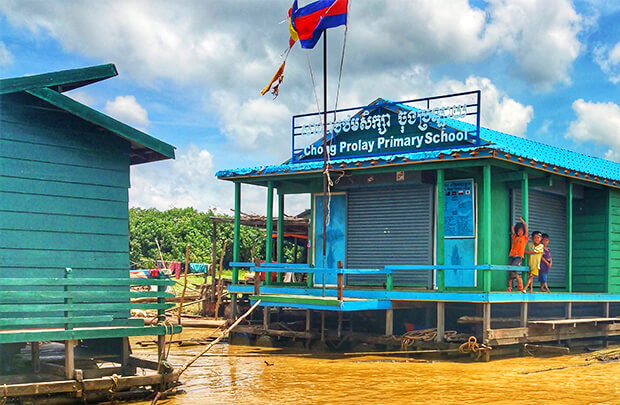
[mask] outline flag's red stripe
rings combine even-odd
[[[345,14],[347,11],[347,1],[336,0],[330,8],[328,7],[302,17],[295,17],[294,22],[295,28],[298,33],[300,41],[312,38],[314,30],[323,16],[331,16],[341,14]]]

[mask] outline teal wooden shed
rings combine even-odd
[[[0,344],[18,344],[54,340],[67,341],[67,359],[72,360],[76,340],[115,338],[114,342],[126,341],[129,335],[164,335],[171,330],[164,325],[146,326],[142,319],[130,319],[130,308],[157,309],[161,318],[164,310],[173,304],[165,304],[167,280],[131,280],[129,272],[128,193],[131,165],[175,158],[174,147],[68,97],[64,92],[116,76],[118,72],[113,64],[0,80],[0,283]],[[133,292],[130,285],[159,285],[158,291]],[[130,299],[143,296],[157,297],[158,303],[135,304]],[[10,357],[2,358],[5,371],[10,368]],[[72,378],[72,364],[68,364],[67,377]],[[122,347],[113,352],[121,355]]]

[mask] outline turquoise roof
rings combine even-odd
[[[480,138],[484,141],[481,145],[464,148],[415,152],[390,155],[335,159],[331,160],[332,165],[372,162],[376,164],[387,165],[398,162],[418,162],[438,159],[458,153],[462,155],[479,152],[481,157],[497,157],[497,153],[502,153],[504,160],[523,161],[528,165],[540,168],[544,165],[549,166],[549,170],[573,177],[582,177],[586,175],[613,182],[620,182],[620,163],[594,157],[486,128],[480,127]],[[279,165],[260,166],[217,171],[216,176],[220,178],[227,178],[321,171],[323,166],[323,161],[302,163],[286,163]],[[447,125],[456,129],[470,131],[475,130],[475,125],[452,119],[444,119]],[[398,103],[399,107],[406,107]]]

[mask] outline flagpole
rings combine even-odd
[[[323,121],[324,125],[323,142],[323,215],[323,244],[322,248],[323,254],[323,268],[326,268],[326,241],[327,237],[326,233],[327,217],[327,192],[328,182],[327,175],[328,177],[327,156],[327,143],[326,139],[327,133],[327,30],[323,30],[323,83],[324,91],[323,98],[324,106]],[[322,272],[323,290],[323,297],[325,294],[325,272]]]

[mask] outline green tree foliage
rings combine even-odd
[[[212,211],[200,212],[193,208],[175,208],[164,211],[153,209],[131,208],[129,212],[130,258],[132,264],[140,268],[151,268],[155,266],[155,260],[160,259],[156,241],[159,243],[163,260],[185,262],[185,245],[190,244],[190,254],[189,261],[195,263],[212,263],[212,238],[213,226],[210,217],[216,216]],[[242,261],[249,261],[255,258],[265,259],[265,234],[263,229],[241,226],[240,242],[240,255]],[[216,261],[219,261],[223,243],[227,240],[227,246],[224,258],[225,265],[232,260],[233,240],[233,223],[217,223],[216,250]],[[292,243],[285,242],[283,255],[292,261],[294,248]],[[305,256],[303,248],[298,248],[297,260],[304,260]]]

